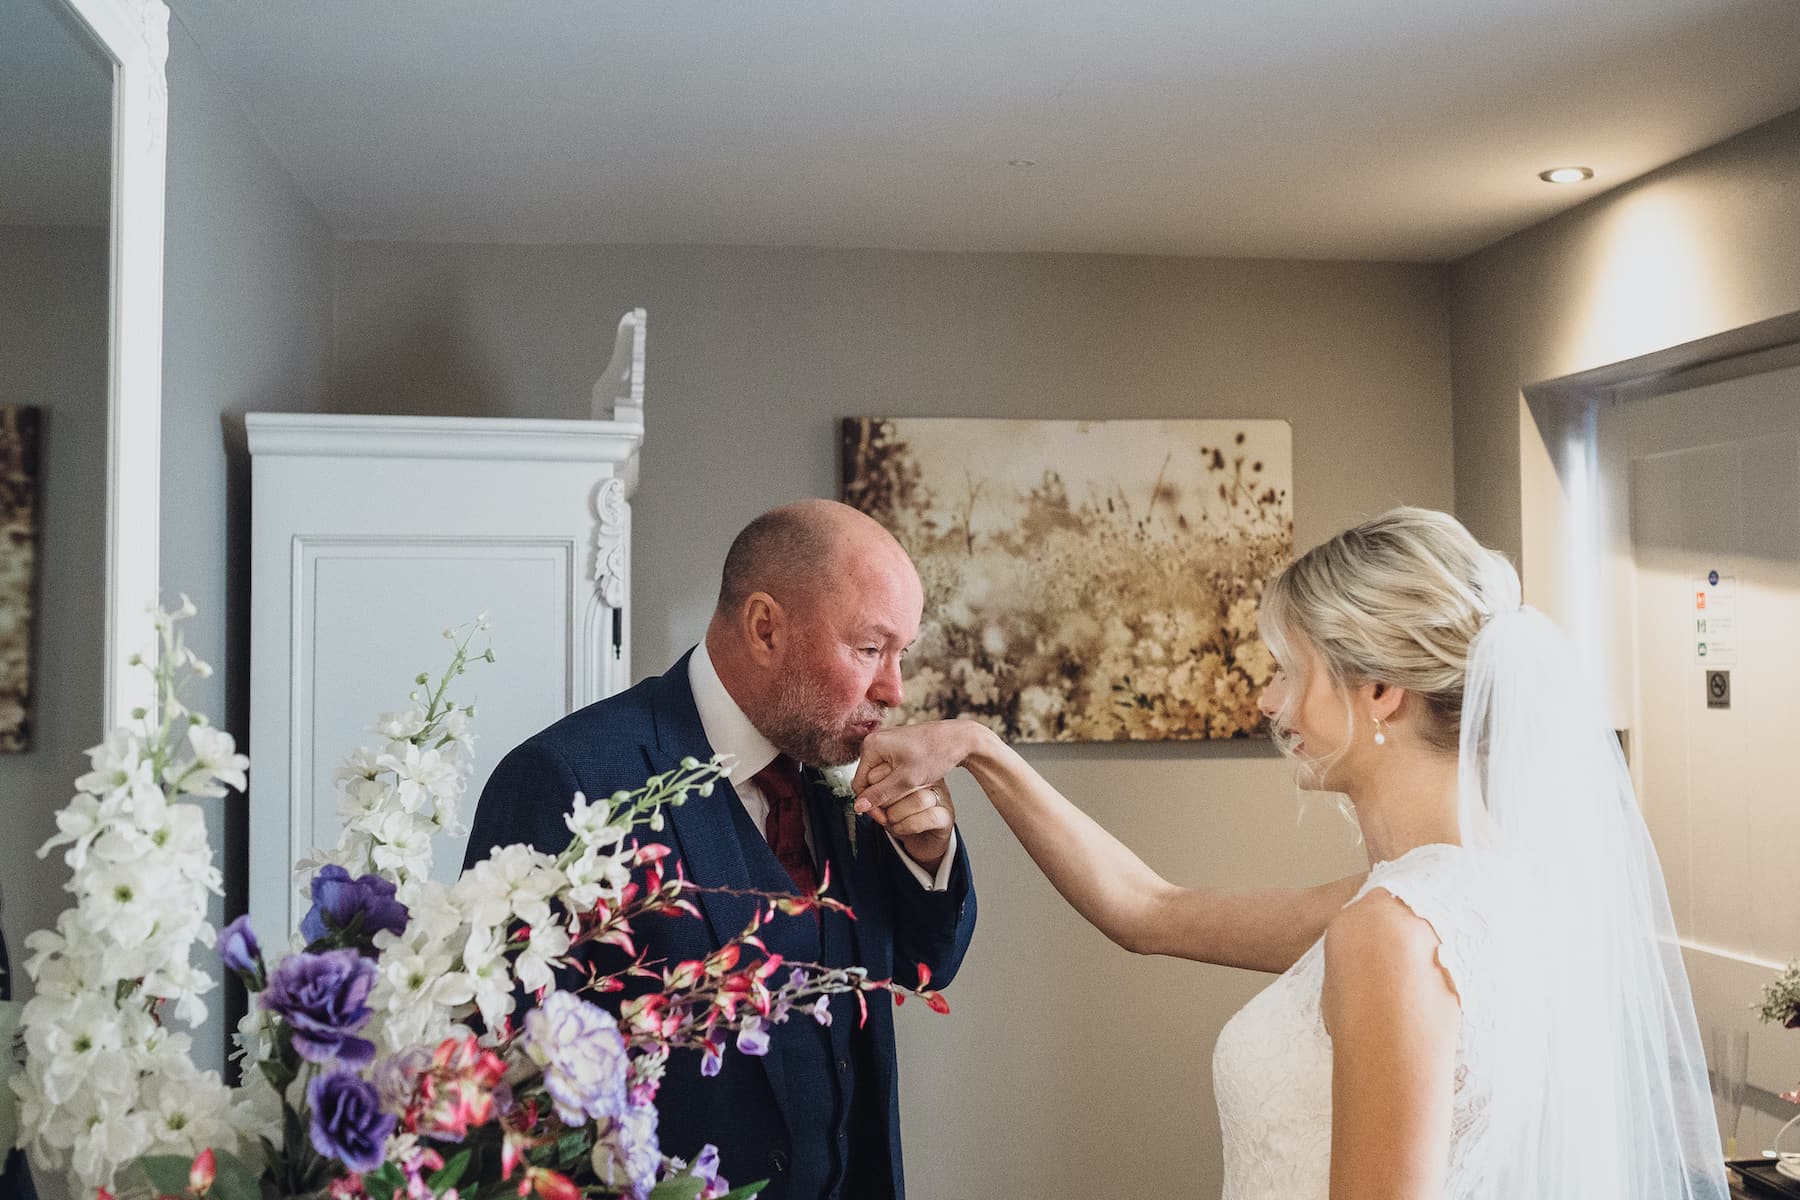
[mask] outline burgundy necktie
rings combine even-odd
[[[781,754],[752,778],[769,805],[764,831],[770,847],[801,892],[810,894],[818,889],[818,878],[805,838],[805,822],[801,775],[798,765],[791,757]]]

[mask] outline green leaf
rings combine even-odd
[[[404,1175],[397,1165],[386,1161],[375,1171],[364,1177],[364,1188],[367,1194],[373,1197],[389,1195],[396,1189],[404,1189],[406,1182]]]
[[[685,1175],[665,1180],[657,1184],[649,1195],[649,1200],[696,1200],[705,1185],[704,1179],[689,1175]]]
[[[768,1179],[737,1188],[726,1194],[721,1200],[745,1200],[762,1192],[769,1184]]]
[[[261,1186],[257,1174],[244,1162],[229,1151],[215,1150],[215,1179],[208,1196],[217,1200],[261,1200]]]
[[[427,1179],[426,1183],[433,1193],[439,1194],[457,1185],[471,1162],[471,1150],[464,1149],[449,1160],[444,1167]]]
[[[152,1155],[139,1158],[135,1164],[143,1173],[154,1190],[161,1195],[184,1196],[189,1192],[189,1173],[192,1160],[178,1155]]]

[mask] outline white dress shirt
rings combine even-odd
[[[754,825],[765,836],[769,804],[753,777],[775,760],[780,751],[757,730],[721,682],[703,641],[693,650],[687,674],[704,733],[715,754],[733,756],[735,760],[730,781]],[[957,848],[957,833],[953,827],[946,853],[934,876],[926,872],[890,834],[889,839],[914,878],[928,891],[946,891]],[[806,842],[817,861],[811,817],[806,815]]]

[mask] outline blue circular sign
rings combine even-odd
[[[1709,572],[1708,579],[1709,585],[1714,586],[1718,585],[1720,577],[1717,570],[1713,570]]]

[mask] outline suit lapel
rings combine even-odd
[[[708,798],[691,794],[684,804],[665,810],[690,878],[717,887],[748,891],[752,880],[730,806],[743,803],[726,780]],[[696,709],[687,675],[689,656],[685,655],[665,676],[652,705],[656,735],[654,745],[645,747],[651,772],[664,773],[678,769],[683,756],[708,761],[713,753]],[[697,898],[717,945],[743,931],[756,911],[756,903],[740,897],[705,894]]]
[[[711,886],[746,891],[754,886],[735,819],[743,803],[727,780],[708,797],[693,795],[683,804],[665,811],[690,879]],[[689,652],[665,676],[652,704],[656,732],[655,745],[644,747],[653,773],[677,769],[684,755],[705,761],[714,754],[695,706],[688,678]],[[757,902],[746,897],[703,894],[697,898],[716,946],[743,932],[758,909]],[[760,1060],[785,1123],[787,1119],[788,1100],[784,1062],[779,1042]]]

